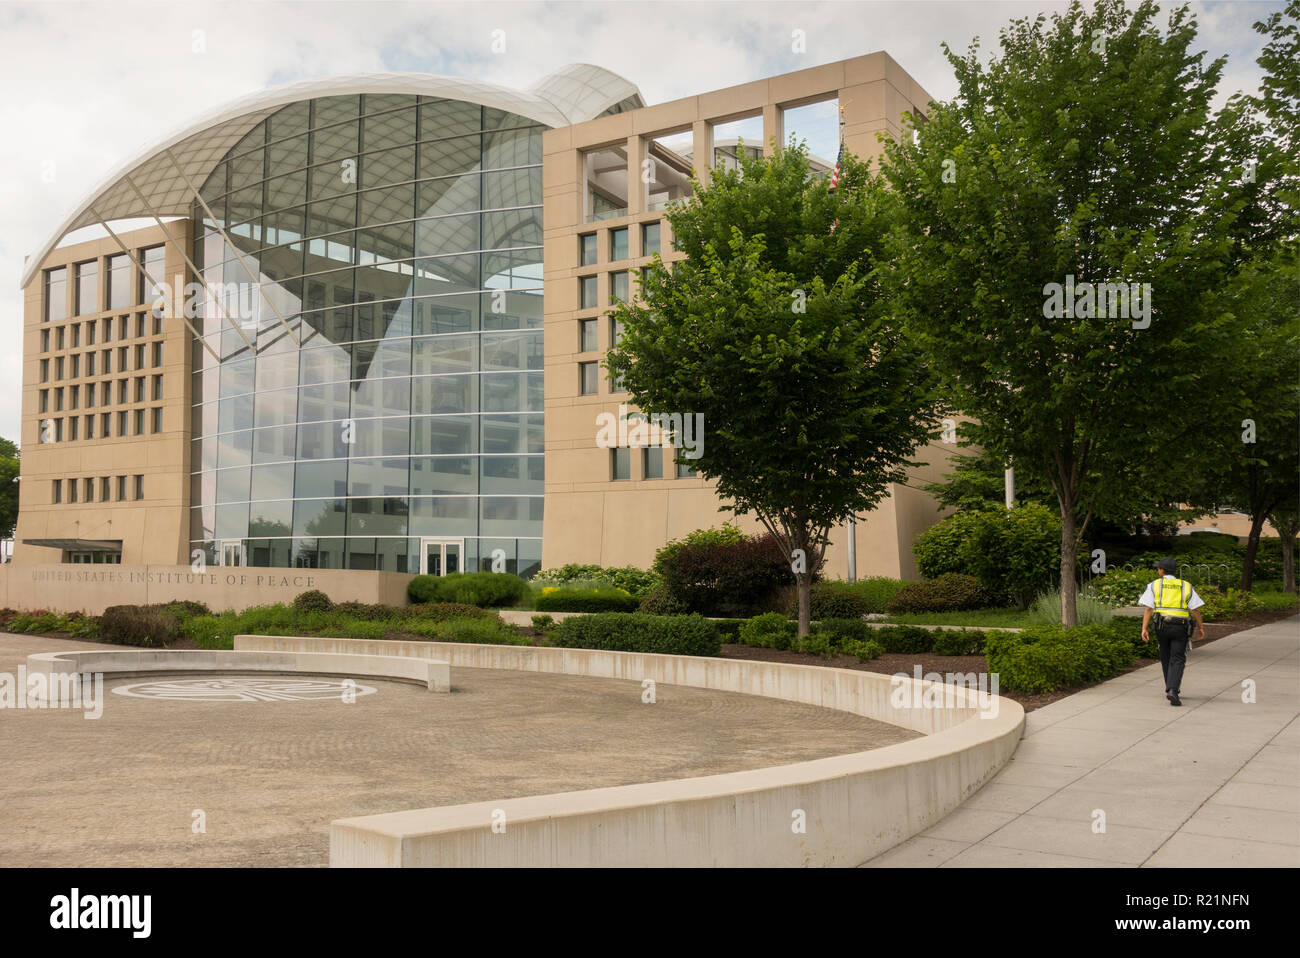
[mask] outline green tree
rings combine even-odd
[[[925,491],[936,499],[941,508],[955,508],[961,510],[980,510],[1005,506],[1005,462],[989,450],[983,449],[975,455],[951,455],[949,459],[954,471],[944,476],[946,481],[925,486]],[[1015,502],[1019,505],[1035,503],[1056,509],[1056,500],[1050,482],[1026,469],[1018,467],[1015,472]]]
[[[707,189],[696,183],[695,199],[667,211],[676,247],[686,255],[669,270],[658,257],[642,284],[642,303],[619,304],[613,314],[625,324],[621,343],[609,354],[608,367],[646,414],[702,414],[705,440],[699,459],[679,458],[716,482],[724,510],[755,516],[773,534],[792,563],[799,596],[799,635],[809,633],[809,585],[824,556],[830,529],[850,515],[870,510],[906,477],[909,456],[933,433],[939,409],[926,356],[880,303],[872,271],[888,227],[890,203],[883,186],[866,165],[849,156],[841,165],[841,187],[833,192],[810,172],[806,148],[793,144],[768,158],[743,156],[739,170],[716,171]]]
[[[886,280],[895,308],[921,336],[947,379],[955,406],[978,420],[965,431],[975,443],[1050,480],[1061,519],[1062,623],[1076,625],[1076,556],[1092,517],[1136,515],[1160,501],[1179,501],[1193,478],[1195,443],[1236,390],[1217,360],[1231,347],[1231,320],[1216,311],[1232,217],[1218,208],[1227,173],[1210,140],[1212,99],[1224,64],[1194,51],[1195,23],[1184,7],[1171,12],[1164,32],[1156,25],[1157,7],[1148,1],[1131,11],[1118,0],[1102,0],[1089,10],[1074,2],[1064,14],[1015,20],[1000,32],[1001,53],[982,65],[976,45],[963,57],[944,47],[960,86],[954,102],[934,105],[924,123],[886,146],[885,172],[901,204]],[[1117,288],[1089,301],[1084,284],[1125,284]]]
[[[19,503],[20,452],[18,446],[11,440],[0,438],[0,538],[11,538],[15,534]]]

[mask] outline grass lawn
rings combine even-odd
[[[977,609],[958,612],[896,614],[882,620],[891,623],[921,625],[955,625],[986,628],[1001,627],[1021,628],[1033,625],[1029,612],[1010,607]]]

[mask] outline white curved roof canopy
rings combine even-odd
[[[363,93],[422,95],[470,102],[521,115],[553,128],[589,120],[628,98],[643,102],[635,84],[603,68],[588,64],[570,64],[552,73],[523,91],[481,81],[419,73],[375,73],[313,79],[273,88],[235,100],[137,155],[119,168],[76,207],[25,266],[20,283],[25,288],[50,253],[69,232],[104,221],[152,216],[185,218],[191,214],[192,195],[166,154],[169,149],[191,182],[200,188],[217,164],[254,126],[286,105],[315,98]],[[129,175],[144,196],[144,204],[124,178]]]

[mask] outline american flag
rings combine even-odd
[[[840,175],[840,168],[844,152],[844,140],[841,138],[839,149],[834,167],[830,174],[829,183],[829,192],[834,192],[839,185]]]

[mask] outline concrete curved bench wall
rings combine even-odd
[[[331,828],[331,866],[856,866],[936,823],[986,782],[1013,754],[1024,727],[1024,712],[1016,702],[994,696],[983,711],[975,692],[953,686],[941,687],[943,707],[925,706],[925,690],[936,691],[934,683],[870,672],[764,662],[556,648],[267,636],[236,636],[236,650],[320,651],[447,659],[454,667],[491,668],[634,680],[759,695],[846,711],[926,733],[925,737],[896,745],[813,761],[737,773],[375,815],[334,821]],[[801,811],[806,830],[794,829]]]
[[[263,672],[285,674],[304,674],[394,679],[425,685],[431,691],[450,692],[450,669],[447,661],[426,657],[392,656],[307,650],[249,651],[155,650],[145,649],[114,649],[107,651],[46,652],[30,655],[27,660],[27,675],[42,674],[46,676],[45,688],[50,688],[49,676],[74,673],[102,673],[107,677],[218,672],[230,674]]]

